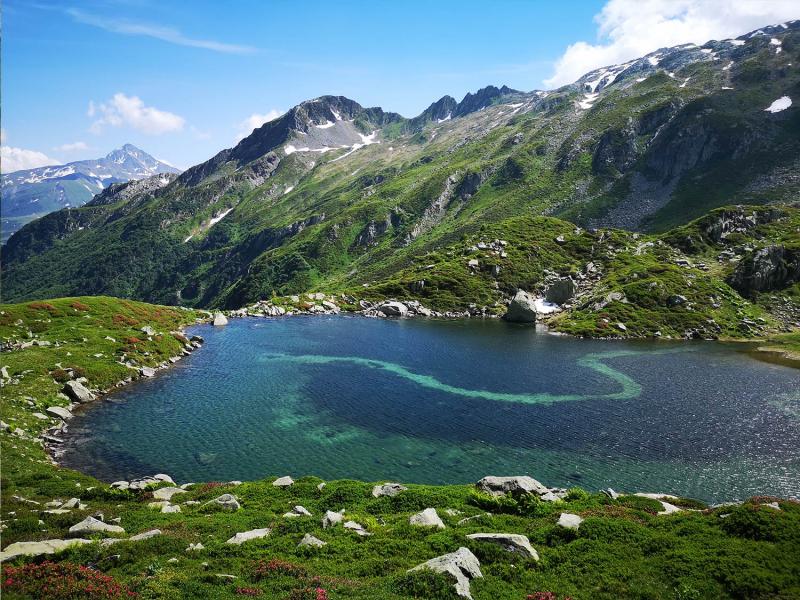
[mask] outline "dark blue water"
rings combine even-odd
[[[678,493],[716,502],[757,494],[800,495],[800,370],[754,360],[738,345],[716,343],[612,342],[557,337],[496,321],[458,322],[319,317],[233,320],[226,328],[197,327],[206,340],[204,347],[156,378],[140,382],[90,407],[74,419],[64,463],[108,480],[165,471],[180,481],[254,479],[272,475],[315,475],[325,478],[391,479],[420,483],[467,483],[489,474],[529,474],[551,485]]]

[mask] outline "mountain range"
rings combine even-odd
[[[557,217],[581,228],[613,227],[635,232],[661,232],[683,225],[717,207],[734,204],[787,204],[797,202],[800,180],[800,20],[763,28],[734,39],[664,48],[628,62],[595,70],[557,90],[525,92],[491,85],[458,101],[446,95],[412,119],[340,96],[324,96],[303,102],[212,158],[179,174],[111,185],[84,206],[61,209],[23,227],[8,240],[3,257],[3,289],[8,300],[87,294],[106,294],[170,304],[237,307],[259,299],[317,289],[368,289],[411,269],[433,268],[423,295],[442,299],[430,283],[437,280],[431,255],[450,256],[468,239],[488,230],[501,234],[522,222],[534,228],[533,216]],[[515,264],[491,283],[499,296],[511,294],[525,265]]]
[[[153,157],[132,144],[126,144],[102,158],[72,162],[62,165],[54,165],[2,174],[2,242],[6,241],[11,234],[27,223],[50,212],[64,208],[79,207],[91,200],[93,196],[112,184],[147,178],[160,173],[179,173],[178,169]]]

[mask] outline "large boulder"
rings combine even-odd
[[[272,485],[275,487],[280,487],[284,488],[292,486],[294,484],[294,480],[289,476],[284,476],[275,480]]]
[[[577,289],[575,282],[569,277],[565,277],[557,280],[548,288],[545,294],[545,301],[561,305],[567,302],[573,298]]]
[[[788,250],[782,245],[772,245],[760,249],[744,259],[737,265],[728,282],[735,289],[743,295],[750,296],[756,292],[776,290],[782,289],[795,282],[800,280],[800,250]]]
[[[397,495],[401,492],[407,490],[407,488],[399,483],[388,482],[386,483],[373,486],[372,495],[377,498],[384,496],[388,496],[392,497]]]
[[[497,544],[504,548],[506,551],[516,553],[528,558],[538,561],[539,557],[538,553],[531,545],[529,539],[525,536],[520,534],[500,533],[476,533],[467,535],[466,537],[473,540],[488,542]]]
[[[211,507],[215,506],[227,511],[235,512],[241,507],[236,497],[231,494],[224,494],[210,501],[207,502],[202,506],[207,507]]]
[[[95,395],[81,383],[77,381],[68,381],[65,385],[62,391],[71,399],[77,402],[82,403],[90,402],[96,399]]]
[[[108,533],[125,533],[125,530],[121,526],[108,524],[93,517],[90,516],[69,528],[69,534],[74,535],[89,534],[101,532]]]
[[[509,322],[528,323],[536,323],[536,310],[534,298],[529,294],[523,290],[519,290],[512,300],[503,318]]]
[[[577,530],[582,522],[583,520],[580,516],[575,514],[569,513],[561,513],[557,524],[562,527],[569,529]]]
[[[308,533],[307,532],[297,546],[304,547],[316,547],[318,548],[327,545],[327,542],[323,541]]]
[[[388,317],[405,317],[408,313],[408,308],[404,303],[393,301],[389,301],[380,305],[377,310],[384,315]]]
[[[520,496],[526,494],[535,494],[541,496],[550,492],[551,490],[536,480],[528,476],[511,476],[507,477],[487,476],[477,482],[476,486],[479,490],[494,496],[501,496],[509,493],[515,496]]]
[[[66,421],[73,418],[73,414],[67,409],[63,407],[55,406],[51,406],[46,409],[45,412],[50,415],[61,419]]]
[[[224,326],[228,324],[228,320],[223,313],[216,313],[214,317],[213,324],[215,326]]]
[[[445,525],[434,508],[427,508],[419,513],[415,514],[410,517],[410,524],[415,526],[434,527],[441,529],[445,529]]]
[[[467,547],[461,547],[457,551],[434,558],[413,568],[409,572],[428,570],[448,575],[455,579],[455,590],[458,595],[464,598],[473,599],[470,590],[470,581],[475,578],[482,578],[479,561]]]

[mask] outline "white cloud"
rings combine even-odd
[[[89,146],[85,142],[81,141],[77,141],[72,143],[67,143],[53,148],[53,150],[63,152],[73,152],[77,151],[88,150]]]
[[[224,53],[247,54],[255,52],[255,48],[248,46],[224,43],[213,40],[206,40],[187,37],[177,29],[160,25],[103,17],[86,13],[77,9],[71,8],[64,11],[76,21],[85,24],[100,28],[113,33],[149,37],[177,45],[200,48]]]
[[[609,0],[595,19],[598,25],[597,43],[582,41],[571,44],[556,62],[552,77],[544,81],[545,87],[552,88],[571,83],[586,73],[596,68],[627,61],[661,48],[690,42],[700,44],[712,39],[724,39],[737,36],[766,25],[779,23],[797,18],[799,14],[797,0],[642,0]]]
[[[268,122],[277,118],[283,114],[283,111],[276,109],[270,109],[266,114],[253,113],[246,119],[239,123],[236,141],[237,142],[251,134],[253,130]]]
[[[0,170],[4,173],[10,173],[16,171],[36,168],[49,165],[55,165],[60,164],[60,160],[51,158],[41,152],[3,145],[0,148]]]
[[[6,132],[4,128],[0,128],[0,144],[5,144],[7,139],[7,137]]]
[[[145,106],[143,101],[135,96],[127,96],[122,93],[117,93],[108,102],[97,104],[90,102],[87,113],[89,117],[100,116],[91,124],[90,131],[98,135],[106,126],[116,127],[127,126],[147,134],[158,135],[169,132],[182,130],[185,124],[185,119],[175,114],[152,107]]]

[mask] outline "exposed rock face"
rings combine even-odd
[[[577,530],[582,522],[584,520],[578,515],[567,513],[561,513],[560,517],[557,523],[560,526],[569,529]]]
[[[455,579],[455,590],[458,595],[464,598],[472,599],[470,588],[470,581],[475,578],[482,578],[479,561],[467,547],[461,547],[457,551],[434,558],[413,568],[410,572],[426,569],[439,573],[444,573]]]
[[[90,534],[99,532],[114,533],[124,533],[125,531],[121,526],[108,524],[95,518],[90,516],[69,528],[70,535]]]
[[[80,403],[86,403],[95,400],[96,396],[82,384],[77,381],[68,381],[65,385],[62,391],[71,399]]]
[[[475,540],[489,542],[501,545],[506,551],[520,554],[526,557],[538,561],[539,557],[538,553],[531,545],[527,537],[520,534],[498,533],[476,533],[467,535],[467,538]]]
[[[503,318],[509,322],[528,323],[536,323],[536,309],[534,299],[529,293],[519,289],[510,304],[507,311]]]
[[[54,554],[72,546],[91,543],[91,540],[83,539],[71,539],[67,540],[59,539],[50,539],[48,540],[26,542],[18,542],[8,545],[0,554],[0,561],[5,561],[20,556],[37,556],[47,554]]]
[[[415,514],[410,517],[410,524],[415,526],[434,527],[441,529],[445,529],[445,525],[434,508],[427,508],[419,513]]]
[[[800,279],[800,251],[787,250],[783,245],[771,245],[758,250],[738,264],[730,278],[729,282],[731,286],[745,296],[749,296],[756,292],[776,290],[784,288]]]
[[[501,496],[509,493],[515,496],[520,496],[526,494],[535,494],[541,496],[550,492],[550,489],[531,477],[527,476],[498,477],[494,476],[487,476],[477,482],[476,487],[483,492],[496,496]]]
[[[262,528],[238,533],[226,541],[226,544],[236,545],[240,545],[247,541],[266,537],[270,535],[272,529],[266,528]]]
[[[228,320],[223,313],[216,313],[213,321],[213,325],[216,326],[223,326],[228,324]]]
[[[569,277],[564,277],[553,283],[547,290],[545,296],[545,301],[561,305],[565,303],[574,297],[577,288],[575,282]]]
[[[390,496],[395,496],[408,489],[406,487],[398,483],[392,483],[390,482],[374,486],[372,492],[373,497]]]
[[[782,217],[784,213],[776,209],[765,211],[746,211],[742,208],[724,210],[715,215],[715,218],[709,220],[702,228],[703,233],[714,243],[718,243],[734,233],[745,233],[758,225],[773,222]]]

